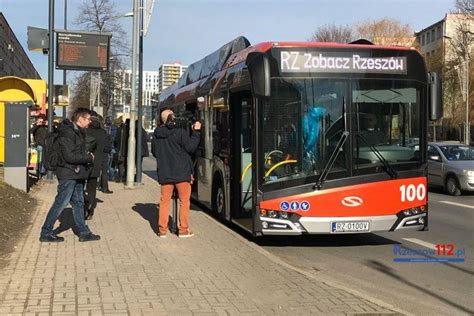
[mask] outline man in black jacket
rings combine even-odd
[[[130,123],[130,119],[126,119],[125,123],[121,125],[115,137],[114,142],[114,146],[119,149],[118,154],[118,176],[120,180],[116,182],[125,182],[127,177],[128,140],[129,136]],[[142,166],[143,164],[143,157],[148,157],[149,154],[146,131],[142,127],[142,136],[141,140],[136,139],[136,147],[141,146],[141,152]],[[138,127],[137,121],[136,120],[135,131],[135,135],[137,135]]]
[[[92,163],[94,159],[94,155],[86,151],[85,137],[83,129],[87,128],[90,123],[90,110],[83,108],[79,108],[73,113],[71,121],[66,119],[61,124],[58,128],[60,151],[63,161],[56,169],[56,174],[59,182],[55,200],[48,213],[42,228],[40,238],[40,242],[57,242],[64,241],[64,238],[57,236],[53,231],[54,224],[61,213],[66,206],[71,203],[74,222],[77,228],[80,242],[88,241],[99,240],[100,236],[92,233],[85,223],[83,210],[84,198],[84,184],[89,174],[88,165]]]
[[[171,197],[175,187],[177,188],[180,203],[179,226],[179,237],[190,237],[194,235],[189,229],[188,221],[189,217],[191,184],[193,169],[193,164],[191,156],[196,150],[199,144],[201,124],[199,121],[194,124],[191,137],[186,129],[174,126],[174,113],[170,110],[165,110],[160,114],[163,124],[155,130],[154,136],[157,138],[156,145],[156,149],[158,176],[158,181],[161,185],[161,192],[159,216],[159,238],[165,238],[168,230],[168,224],[169,208]]]
[[[111,147],[108,134],[102,127],[99,116],[94,112],[92,113],[90,126],[85,131],[87,137],[91,137],[95,142],[94,150],[92,152],[94,156],[94,161],[87,180],[85,190],[85,201],[84,206],[85,220],[93,218],[94,211],[97,205],[96,196],[98,181],[106,155],[110,154]],[[112,191],[107,190],[107,193],[112,193]]]
[[[41,175],[47,172],[43,166],[43,150],[45,147],[45,140],[48,134],[48,128],[46,124],[45,116],[41,115],[37,119],[34,127],[30,131],[33,137],[34,145],[35,145],[39,155],[38,160],[39,164],[38,165],[38,170]]]

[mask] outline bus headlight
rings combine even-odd
[[[274,218],[278,217],[278,213],[275,211],[272,210],[268,211],[268,217],[273,218]]]

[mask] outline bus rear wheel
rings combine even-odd
[[[226,211],[225,198],[225,192],[222,183],[222,181],[218,181],[213,191],[213,199],[212,208],[214,212],[214,213],[219,220],[224,220],[225,218]]]

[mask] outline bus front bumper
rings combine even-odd
[[[290,235],[313,234],[340,234],[361,233],[384,232],[402,230],[424,230],[427,226],[427,213],[405,216],[395,215],[379,216],[357,217],[301,217],[297,222],[288,220],[264,217],[260,217],[262,224],[262,233],[265,235]],[[360,225],[359,229],[335,230],[336,225],[342,224],[353,223]]]

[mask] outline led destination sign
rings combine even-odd
[[[57,68],[60,69],[84,70],[101,71],[107,71],[109,54],[110,34],[106,33],[78,32],[68,32],[57,32]]]
[[[367,57],[355,53],[351,55],[346,54],[328,53],[318,52],[312,53],[297,51],[281,51],[280,60],[280,68],[281,72],[290,72],[294,73],[299,72],[341,73],[367,73],[390,74],[407,74],[407,57]]]

